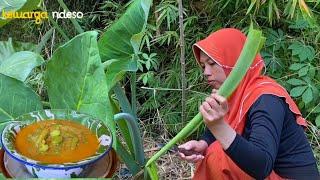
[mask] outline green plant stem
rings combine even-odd
[[[182,89],[166,88],[153,88],[145,87],[141,87],[141,89],[145,89],[157,91],[157,90],[162,91],[182,91]],[[202,92],[201,92],[190,90],[191,87],[188,87],[186,90],[186,91],[194,93],[199,94],[206,96],[210,95]]]
[[[136,72],[132,72],[130,78],[131,94],[131,100],[132,114],[134,115],[135,119],[137,119],[136,114],[137,113],[136,106],[137,102],[136,97]]]
[[[141,135],[137,121],[136,115],[134,115],[129,102],[125,94],[120,85],[120,83],[117,83],[114,87],[114,89],[113,89],[118,99],[123,112],[127,113],[132,115],[133,119],[131,118],[129,122],[127,119],[127,126],[129,130],[129,133],[131,138],[131,142],[127,142],[128,146],[131,148],[130,146],[133,146],[135,157],[135,158],[139,163],[142,167],[145,163],[145,158],[143,150],[143,145],[141,141]],[[126,116],[121,116],[124,117],[128,117]]]
[[[50,30],[46,32],[44,36],[42,37],[40,42],[37,46],[36,49],[36,53],[40,54],[43,48],[47,42],[50,38],[53,32],[53,29],[55,28],[51,28]]]
[[[182,0],[178,0],[179,12],[179,20],[180,38],[179,44],[180,46],[180,54],[181,72],[181,77],[182,95],[181,104],[182,108],[181,119],[182,122],[185,122],[186,117],[186,79],[185,75],[186,71],[185,54],[185,47],[184,32],[183,13],[183,7]]]
[[[57,22],[54,21],[50,15],[48,17],[49,20],[58,31],[66,41],[69,41],[70,39],[66,34],[60,27],[57,23]]]
[[[183,138],[187,137],[189,135],[197,129],[197,128],[194,127],[198,127],[202,122],[202,117],[201,113],[198,113],[181,131],[172,139],[162,148],[154,155],[149,159],[146,165],[147,166],[148,166],[154,161],[158,159],[161,155],[166,153],[166,152]]]
[[[277,80],[286,79],[292,76],[298,75],[299,73],[298,71],[297,73],[293,73],[282,77],[275,80]],[[320,69],[320,66],[315,66],[317,67],[312,67],[308,69]]]
[[[83,33],[84,31],[79,24],[74,18],[70,18],[71,21],[75,28],[79,34]],[[63,0],[58,0],[58,1],[60,5],[65,11],[70,12],[70,11],[66,5]]]
[[[320,103],[318,103],[307,115],[305,118],[306,119],[310,116],[313,111],[319,106],[320,106]]]
[[[119,113],[115,115],[114,114],[114,119],[117,123],[120,120],[124,119],[127,121],[130,126],[130,134],[132,138],[135,154],[136,159],[139,163],[142,167],[143,166],[145,162],[145,158],[143,148],[139,130],[138,125],[134,117],[127,113]]]
[[[123,112],[128,113],[132,115],[133,115],[133,112],[132,112],[130,103],[126,97],[126,96],[121,87],[120,83],[116,83],[116,84],[113,88],[114,91],[118,99]]]
[[[117,153],[122,160],[126,165],[132,174],[137,174],[141,169],[139,165],[129,153],[125,149],[119,140],[120,139],[116,139],[115,142],[116,147],[112,147],[117,150]]]

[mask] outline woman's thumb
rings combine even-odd
[[[184,144],[179,146],[179,148],[182,148],[186,150],[190,150],[194,148],[194,144],[193,141],[190,141]]]

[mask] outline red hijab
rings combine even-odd
[[[254,102],[263,94],[272,94],[284,98],[290,109],[295,114],[297,124],[305,126],[307,125],[298,108],[295,103],[285,89],[272,79],[266,76],[262,75],[262,70],[266,67],[260,54],[258,53],[248,71],[233,94],[228,99],[229,111],[224,120],[239,134],[242,134],[246,123],[246,114]],[[216,31],[206,38],[198,42],[193,45],[193,51],[196,59],[199,63],[200,51],[202,51],[222,67],[227,77],[234,67],[246,40],[246,36],[239,30],[231,28],[227,28]],[[197,164],[197,169],[193,178],[199,180],[210,179],[253,179],[238,167],[225,153],[218,141],[216,141],[209,146],[206,152],[205,158],[201,162]],[[269,177],[269,179],[281,179],[273,171]]]

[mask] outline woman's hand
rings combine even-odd
[[[180,158],[189,162],[193,162],[194,163],[204,158],[204,153],[208,146],[208,144],[203,140],[198,141],[194,140],[191,140],[179,146],[178,145],[179,150],[178,154]]]
[[[212,93],[209,97],[206,98],[206,99],[199,108],[201,113],[203,117],[204,122],[207,126],[208,127],[212,126],[222,121],[223,121],[224,117],[228,112],[229,111],[228,106],[227,100],[223,97],[217,94],[217,90],[213,88]]]

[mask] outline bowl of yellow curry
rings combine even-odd
[[[111,150],[112,142],[112,136],[110,130],[103,122],[85,114],[70,110],[54,110],[43,110],[29,113],[18,117],[4,128],[1,138],[2,147],[8,155],[23,164],[34,177],[45,178],[62,178],[85,177],[93,164],[105,155]]]

